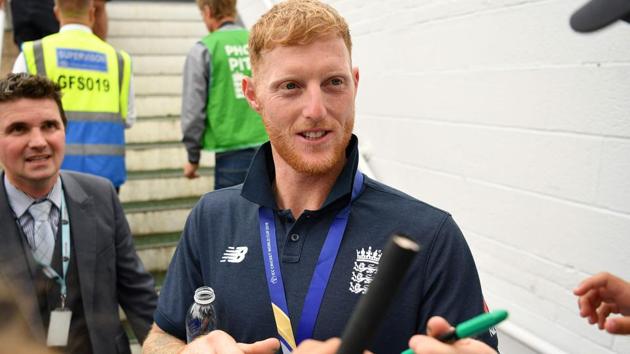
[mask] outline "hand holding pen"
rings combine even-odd
[[[495,350],[483,342],[473,339],[467,337],[473,336],[487,330],[503,320],[507,317],[507,312],[499,310],[491,313],[481,315],[470,320],[464,322],[453,328],[444,318],[436,316],[431,318],[427,324],[427,335],[416,335],[411,338],[409,342],[410,349],[402,353],[443,354],[496,354]]]

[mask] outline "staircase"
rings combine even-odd
[[[182,82],[182,72],[186,54],[193,44],[207,32],[195,3],[159,2],[117,2],[108,2],[109,28],[108,41],[116,48],[125,50],[131,55],[133,62],[135,101],[138,118],[136,124],[126,131],[126,155],[128,180],[121,188],[120,197],[135,240],[136,248],[146,268],[154,275],[158,289],[161,285],[167,268],[190,210],[200,197],[213,188],[214,156],[203,152],[199,172],[202,177],[192,180],[183,177],[182,169],[187,157],[181,140],[180,117]],[[140,349],[137,345],[131,345],[135,352]]]
[[[195,3],[143,2],[112,2],[108,5],[109,25],[110,30],[108,40],[114,47],[126,50],[133,59],[134,85],[138,118],[135,125],[126,131],[126,155],[128,180],[121,188],[120,197],[133,234],[138,252],[148,270],[154,274],[159,286],[169,263],[189,211],[201,195],[211,190],[213,185],[213,154],[202,154],[200,178],[189,180],[183,177],[182,169],[186,159],[185,149],[181,143],[180,115],[182,83],[182,71],[186,54],[195,42],[207,32]]]

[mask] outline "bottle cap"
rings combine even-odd
[[[204,305],[212,303],[215,299],[215,294],[212,288],[207,286],[197,288],[194,295],[194,301],[199,304]]]

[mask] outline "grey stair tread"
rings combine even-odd
[[[178,141],[164,141],[164,142],[134,143],[126,143],[126,149],[146,150],[147,149],[166,148],[179,147],[184,148],[183,142]]]
[[[178,178],[182,177],[182,169],[163,169],[161,170],[135,171],[128,171],[128,180],[136,180],[154,178]],[[204,176],[212,176],[214,173],[214,167],[200,167],[197,171],[199,175]]]
[[[181,114],[181,97],[177,95],[159,95],[151,94],[153,95],[140,96],[136,96],[135,102],[136,104],[136,109],[138,116],[153,116],[157,115],[178,116]]]
[[[193,1],[186,2],[176,1],[135,1],[131,2],[125,1],[114,1],[107,5],[108,14],[110,21],[115,21],[127,19],[140,20],[147,20],[158,19],[200,21],[200,17],[199,10]]]
[[[160,170],[154,169],[143,171],[138,169],[127,181],[120,191],[119,198],[124,203],[157,200],[165,200],[182,198],[197,197],[211,191],[214,184],[214,172],[212,167],[203,167],[198,170],[200,177],[193,179],[188,179],[183,174],[183,170],[180,166],[176,166],[170,169],[172,167],[166,167],[167,170]],[[128,222],[138,223],[153,222],[145,218],[141,220],[135,219]],[[176,217],[174,214],[166,217]]]
[[[186,150],[183,144],[178,142],[147,142],[135,141],[137,143],[129,144],[126,149],[126,159],[128,171],[145,171],[165,169],[173,169],[182,168],[188,162]],[[201,155],[200,165],[208,167],[215,165],[214,153],[203,151]]]
[[[134,75],[147,75],[166,74],[181,75],[183,70],[186,54],[168,54],[156,53],[154,54],[140,54],[134,55],[132,59],[133,63],[133,69]]]
[[[156,75],[138,75],[134,76],[134,91],[137,96],[157,95],[181,95],[183,84],[181,74],[160,74]]]
[[[171,232],[169,233],[156,234],[144,235],[134,235],[134,242],[136,249],[140,250],[143,249],[159,247],[173,246],[177,244],[181,236],[181,232]]]
[[[202,196],[198,196],[194,197],[191,197],[161,200],[156,200],[136,202],[127,202],[123,203],[123,208],[126,214],[133,213],[147,212],[178,209],[191,209],[199,200]]]
[[[208,32],[199,15],[198,21],[193,21],[189,19],[119,19],[110,21],[110,29],[108,34],[108,38],[114,38],[134,36],[153,37],[165,37],[198,35],[200,38]]]
[[[149,271],[163,271],[167,269],[169,265],[174,253],[176,249],[176,243],[171,245],[165,245],[158,247],[152,247],[140,249],[137,250],[138,255],[141,259],[145,267]]]
[[[150,98],[158,98],[156,99],[163,98],[181,98],[181,94],[167,93],[165,94],[135,94],[135,99]]]
[[[179,119],[173,117],[169,119],[141,119],[136,121],[133,127],[130,129],[125,130],[125,139],[127,144],[140,143],[182,141],[182,136],[181,127]]]
[[[142,73],[134,74],[134,83],[137,78],[139,78],[146,79],[159,77],[164,78],[181,79],[181,73],[156,73],[144,72]],[[138,95],[152,95],[150,94],[146,94],[138,93]]]
[[[179,120],[181,116],[177,115],[160,115],[156,116],[138,116],[136,119],[137,122],[144,121],[150,121],[175,120]]]
[[[168,54],[173,55],[184,55],[188,53],[190,49],[200,38],[198,35],[185,35],[187,36],[167,37],[154,37],[132,36],[126,37],[108,38],[108,42],[113,46],[124,50],[129,53],[132,57],[138,55]]]
[[[128,219],[132,234],[146,234],[157,233],[176,232],[182,230],[185,226],[187,218],[190,216],[190,211],[194,205],[194,201],[188,204],[184,204],[164,206],[152,206],[125,210],[127,219]],[[148,254],[147,257],[154,257]],[[154,260],[158,263],[159,259]],[[163,258],[160,256],[157,258]]]

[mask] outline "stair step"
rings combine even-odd
[[[182,168],[187,159],[184,146],[180,143],[181,139],[180,121],[182,81],[181,77],[187,52],[207,32],[195,1],[189,0],[185,3],[157,1],[117,1],[108,3],[109,41],[115,47],[126,50],[132,55],[136,109],[138,116],[135,126],[126,131],[128,180],[121,190],[120,196],[134,239],[138,253],[145,266],[153,274],[158,292],[163,283],[167,268],[190,210],[202,194],[212,189],[214,154],[202,154],[200,178],[189,180],[182,176]],[[140,353],[141,349],[133,335],[130,335],[132,353]],[[131,334],[127,321],[124,328]]]
[[[168,117],[154,117],[150,119],[139,118],[131,128],[125,130],[125,137],[127,144],[139,143],[162,142],[181,141],[182,137],[179,117],[175,116]]]
[[[171,143],[139,144],[126,144],[126,163],[128,171],[142,171],[172,169],[181,169],[187,161],[187,155],[183,144],[176,142]],[[208,152],[202,152],[200,163],[200,167],[210,167],[214,166],[214,153]]]
[[[137,113],[139,117],[168,116],[176,116],[181,114],[181,95],[137,95],[135,98],[135,105]]]
[[[198,201],[200,197],[186,198],[155,201],[131,202],[123,203],[123,207],[133,235],[178,232],[184,228],[185,222],[191,209]]]
[[[135,171],[128,171],[128,180],[140,180],[165,178],[166,179],[173,178],[177,178],[182,176],[182,169],[165,169],[163,170]],[[214,172],[214,167],[200,167],[197,172],[202,176],[213,176]]]
[[[145,235],[134,235],[134,243],[137,251],[158,247],[165,247],[177,245],[178,242],[181,236],[181,232],[168,232],[170,233],[165,233]]]
[[[136,235],[134,238],[136,249],[141,260],[147,270],[152,273],[166,272],[170,263],[178,243],[181,236],[181,232],[172,232],[168,233],[147,235]],[[163,283],[159,283],[160,287]],[[156,278],[156,284],[158,283]]]
[[[193,197],[179,198],[155,201],[140,201],[126,202],[122,203],[125,213],[132,215],[136,213],[151,212],[180,209],[191,209],[199,200],[201,196],[195,196]],[[154,232],[150,232],[142,233],[142,232],[138,234],[143,234],[156,233]]]
[[[182,91],[183,80],[181,74],[176,74],[174,75],[136,75],[134,78],[134,90],[136,94],[140,96],[153,95],[181,95]]]
[[[110,21],[125,20],[181,20],[200,21],[200,15],[199,10],[194,2],[182,3],[168,2],[144,1],[116,1],[107,5],[108,17]]]
[[[109,43],[116,48],[126,50],[131,56],[145,54],[177,54],[184,55],[188,53],[190,49],[201,37],[194,35],[193,36],[171,37],[164,38],[144,37],[116,37],[108,38]]]
[[[166,271],[181,236],[181,231],[173,232],[145,235],[134,235],[134,241],[137,252],[147,270],[153,273],[154,272]]]
[[[199,38],[203,37],[208,32],[199,13],[195,22],[188,19],[183,21],[179,20],[164,19],[154,20],[126,20],[122,19],[109,21],[109,26],[108,39],[120,37],[138,36],[147,37],[170,37],[175,36],[179,37],[184,36],[196,36]]]
[[[130,202],[137,202],[153,200],[160,200],[175,199],[197,197],[212,190],[214,183],[214,168],[201,168],[199,171],[200,177],[193,179],[189,179],[184,176],[182,169],[161,171],[150,171],[130,173],[127,181],[120,190],[120,199],[123,203]]]
[[[180,54],[178,55],[135,55],[132,59],[133,71],[135,75],[152,74],[170,74],[181,75],[182,73],[185,61],[185,55]]]
[[[166,271],[176,248],[176,243],[172,245],[139,249],[138,248],[137,252],[144,265],[145,269],[150,272],[155,271]]]

